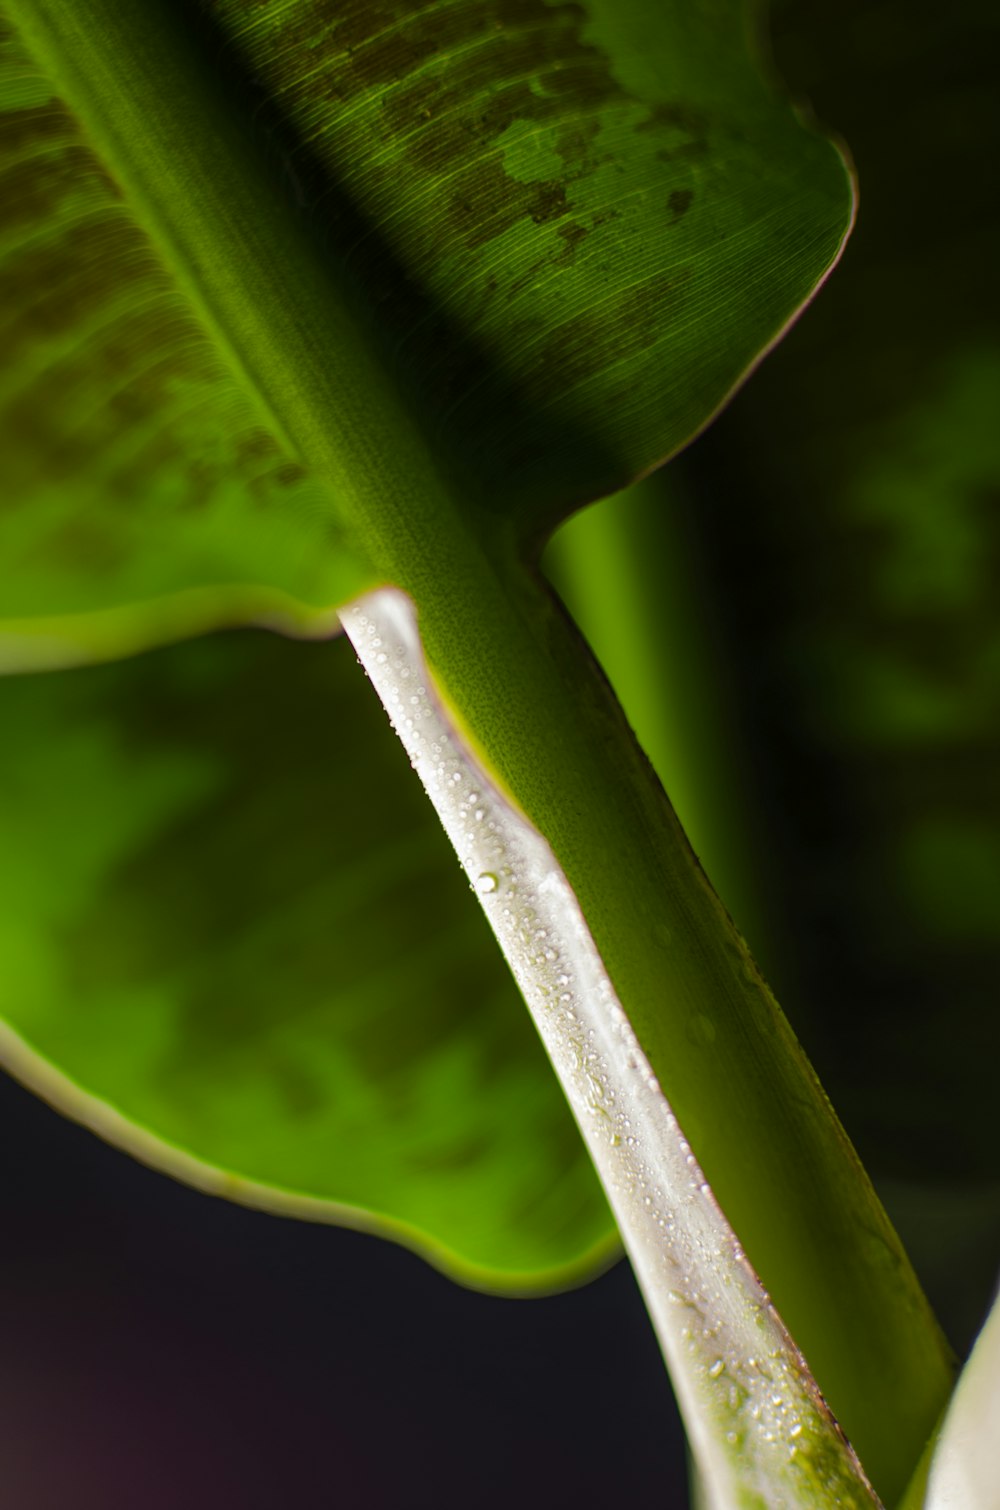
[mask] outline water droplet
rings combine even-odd
[[[478,892],[484,895],[494,893],[498,888],[498,878],[493,872],[483,872],[478,877],[475,884]]]

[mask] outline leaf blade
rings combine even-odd
[[[378,304],[385,358],[436,442],[460,458],[468,487],[484,493],[488,508],[515,515],[519,531],[533,538],[578,504],[616,490],[665,459],[703,426],[811,294],[839,255],[852,215],[853,191],[844,161],[827,140],[809,133],[764,83],[740,1],[696,9],[646,3],[549,4],[544,0],[460,0],[445,7],[417,0],[329,7],[320,0],[247,6],[223,0],[210,8],[225,39],[276,105],[269,116],[331,248],[343,221],[361,298]]]
[[[549,1288],[581,1279],[617,1251],[614,1229],[583,1149],[516,994],[430,813],[407,773],[344,641],[308,645],[247,631],[171,647],[127,662],[51,675],[0,679],[2,813],[0,850],[3,1058],[13,1072],[68,1112],[153,1165],[220,1194],[292,1214],[364,1226],[410,1245],[467,1282],[501,1291]]]
[[[125,0],[104,0],[75,15],[47,0],[10,0],[8,10],[83,122],[84,133],[166,262],[218,361],[309,482],[299,508],[268,511],[300,569],[263,582],[305,597],[337,551],[376,562],[375,576],[416,590],[397,538],[420,535],[423,554],[445,557],[454,532],[471,530],[489,551],[513,530],[523,553],[567,511],[657,464],[702,426],[828,272],[850,224],[852,192],[841,157],[764,87],[736,2],[693,18],[636,0],[621,13],[598,0],[583,6],[516,0],[441,8],[410,0],[395,8],[257,7],[146,8],[141,20]],[[249,580],[239,544],[248,529],[216,511],[224,580]],[[349,545],[324,554],[318,523],[348,526]],[[54,601],[43,582],[34,588],[40,612],[80,610]],[[261,539],[249,578],[257,581],[275,542]],[[312,54],[308,74],[283,75],[288,60]],[[139,577],[128,589],[137,598],[164,589]],[[344,585],[335,574],[321,601],[343,601]],[[150,553],[162,564],[175,547]]]
[[[4,370],[0,383],[0,423],[4,438],[5,505],[0,523],[0,551],[4,563],[0,620],[30,620],[36,613],[78,615],[193,590],[221,590],[217,622],[233,612],[242,588],[239,613],[267,612],[276,588],[318,607],[343,599],[372,578],[371,568],[345,545],[327,490],[306,472],[222,362],[177,281],[122,198],[122,192],[16,36],[4,23],[0,28],[0,305],[4,329]],[[127,652],[134,640],[124,615],[110,640]],[[213,622],[208,602],[195,617]]]

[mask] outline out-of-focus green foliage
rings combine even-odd
[[[761,812],[774,836],[775,883],[787,899],[789,979],[795,973],[802,1028],[823,1066],[824,1080],[900,1221],[942,1316],[963,1346],[972,1338],[995,1278],[1000,1232],[1000,1178],[994,1115],[994,1070],[1000,1050],[1000,592],[1000,308],[994,271],[1000,263],[1000,111],[995,84],[1000,52],[1000,15],[990,0],[843,7],[823,12],[789,0],[775,14],[775,41],[783,71],[848,138],[867,189],[857,235],[836,280],[720,428],[712,492],[722,491],[726,454],[748,486],[755,541],[736,535],[772,603],[759,625],[756,744],[772,751]],[[777,409],[787,417],[787,443],[765,455],[760,426]],[[735,615],[750,623],[749,597],[737,577]]]

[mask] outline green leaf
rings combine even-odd
[[[841,157],[762,82],[738,2],[677,8],[640,1],[550,5],[541,0],[330,7],[324,3],[183,6],[102,0],[81,10],[43,0],[9,0],[23,37],[2,43],[8,186],[1,198],[12,228],[0,256],[17,340],[6,347],[10,398],[0,415],[8,482],[0,618],[76,613],[199,587],[273,587],[310,606],[339,602],[378,576],[404,577],[398,537],[419,528],[442,556],[457,527],[492,535],[501,516],[532,540],[570,509],[652,466],[689,439],[801,305],[836,258],[850,213],[851,191]],[[240,597],[216,610],[222,622],[256,614]]]
[[[327,489],[306,473],[268,417],[227,367],[168,264],[136,220],[118,185],[8,27],[0,23],[0,420],[4,506],[0,516],[0,619],[7,621],[0,666],[96,658],[232,621],[271,617],[307,630],[314,617],[289,598],[318,607],[341,601],[373,580],[371,570],[345,547]],[[150,603],[140,616],[119,611],[136,600]],[[63,624],[46,624],[34,615],[73,615]],[[88,623],[83,614],[119,608]]]
[[[370,333],[437,448],[461,464],[467,486],[533,536],[578,503],[612,492],[674,451],[702,426],[810,293],[838,253],[848,220],[851,190],[842,159],[827,139],[803,130],[789,104],[766,84],[742,0],[673,5],[657,0],[458,0],[354,0],[350,3],[213,0],[209,10],[234,59],[252,75],[268,122],[327,255],[343,258],[358,294],[378,316]]]
[[[357,553],[416,602],[430,665],[461,722],[562,864],[625,1009],[718,1197],[880,1486],[897,1484],[925,1438],[948,1376],[948,1355],[888,1224],[794,1039],[710,888],[599,677],[527,567],[548,527],[576,505],[645,471],[691,436],[801,306],[834,261],[851,217],[852,195],[842,159],[762,83],[739,3],[489,0],[485,3],[212,5],[96,0],[82,9],[47,0],[7,0],[29,45],[71,106],[233,380],[336,510]]]
[[[565,1284],[617,1250],[613,1223],[567,1107],[521,1003],[435,819],[392,740],[346,641],[307,646],[249,631],[216,636],[113,665],[0,681],[0,941],[4,1059],[14,1072],[63,1108],[153,1164],[219,1193],[273,1209],[385,1231],[475,1284],[508,1289]]]

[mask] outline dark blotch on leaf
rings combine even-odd
[[[600,404],[635,407],[635,375],[625,372],[674,322],[686,272],[661,268],[674,254],[644,258],[639,230],[642,213],[622,161],[631,149],[652,168],[658,155],[673,165],[661,190],[659,228],[678,221],[691,204],[684,166],[708,152],[709,116],[694,101],[641,99],[622,83],[607,52],[591,38],[589,6],[533,0],[297,0],[291,10],[280,0],[255,0],[251,26],[242,0],[219,0],[215,7],[232,63],[237,59],[255,97],[251,114],[295,171],[295,199],[354,310],[465,496],[516,507],[534,520],[557,489],[575,500],[620,486],[628,472],[626,459],[604,454],[592,426],[580,426],[574,390],[606,371],[609,391]],[[587,236],[592,294],[583,280],[566,275]],[[592,234],[620,217],[622,237]]]
[[[680,219],[688,212],[694,197],[694,191],[690,189],[678,189],[671,192],[668,199],[668,207],[675,222]]]

